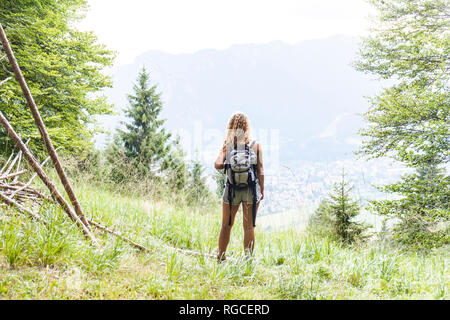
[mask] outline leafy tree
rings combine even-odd
[[[360,212],[360,207],[357,201],[351,200],[350,193],[353,188],[345,179],[345,175],[343,171],[341,181],[335,184],[332,192],[330,195],[329,203],[324,209],[328,208],[333,216],[335,233],[338,239],[345,243],[352,243],[358,240],[364,240],[365,237],[364,233],[369,226],[363,223],[354,221],[354,219]]]
[[[449,0],[368,0],[379,13],[374,18],[371,35],[364,39],[360,50],[361,58],[356,64],[361,70],[376,74],[385,79],[395,78],[403,82],[420,84],[425,86],[436,84],[444,85],[445,80],[448,79],[450,47],[448,34],[450,10]]]
[[[55,146],[62,146],[64,151],[79,155],[92,145],[91,139],[94,132],[91,125],[94,121],[94,115],[111,113],[111,107],[103,96],[97,95],[103,88],[111,86],[110,78],[101,73],[104,68],[112,64],[113,53],[97,42],[96,36],[91,32],[82,32],[74,29],[74,23],[82,18],[82,13],[87,7],[87,0],[1,0],[0,5],[0,19],[25,77]],[[17,132],[26,140],[31,137],[30,146],[38,155],[44,148],[39,134],[18,84],[14,79],[0,87],[0,103],[3,112]],[[12,76],[12,71],[0,48],[0,80]],[[4,133],[0,141],[0,152],[7,152],[12,146]]]
[[[402,199],[373,202],[373,207],[377,212],[399,218],[404,226],[409,225],[406,230],[396,228],[398,237],[404,239],[406,232],[410,232],[408,239],[425,239],[424,235],[427,231],[430,239],[437,238],[430,232],[436,228],[423,228],[422,219],[426,214],[428,223],[439,223],[443,220],[449,223],[450,213],[447,205],[442,200],[448,197],[449,182],[448,173],[442,170],[450,159],[449,147],[450,143],[450,97],[448,85],[450,78],[450,39],[448,31],[450,26],[450,2],[446,0],[369,0],[379,12],[371,36],[364,39],[360,52],[360,58],[356,65],[359,70],[377,75],[384,79],[393,79],[395,84],[370,100],[371,106],[364,116],[369,125],[360,132],[364,139],[360,152],[371,158],[389,156],[414,169],[416,174],[406,175],[397,183],[387,186],[383,190],[389,193],[406,196]],[[420,199],[422,189],[429,191],[425,202]],[[439,173],[439,175],[424,175],[426,168]],[[413,235],[417,230],[421,230],[421,236]],[[429,190],[429,185],[440,186]]]
[[[150,77],[148,72],[143,68],[139,74],[133,89],[135,93],[128,96],[129,106],[125,111],[126,116],[132,121],[129,123],[125,123],[126,130],[118,130],[118,139],[116,139],[116,145],[123,147],[126,157],[131,160],[139,173],[143,175],[153,174],[154,176],[160,173],[169,166],[168,158],[171,151],[170,134],[162,127],[165,121],[159,118],[160,113],[163,107],[159,93],[156,92],[156,85],[150,87]]]

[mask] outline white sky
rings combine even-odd
[[[172,53],[188,53],[208,48],[224,49],[234,44],[245,43],[265,43],[276,40],[293,43],[308,39],[321,38],[337,34],[358,35],[365,34],[368,24],[367,18],[371,9],[365,0],[210,0],[89,0],[90,9],[85,20],[80,24],[81,29],[94,31],[101,42],[119,53],[115,64],[129,63],[138,55],[149,50],[157,50]]]

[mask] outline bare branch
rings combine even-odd
[[[12,77],[9,77],[0,82],[0,86],[1,86],[7,82],[8,81],[12,79]]]
[[[46,221],[35,213],[28,209],[24,207],[11,198],[7,196],[2,193],[0,193],[0,197],[4,202],[10,206],[12,206],[17,207],[19,211],[26,214],[39,221],[44,223],[44,224],[48,223]]]
[[[8,174],[3,176],[0,176],[0,180],[4,180],[14,178],[22,174],[27,172],[29,170],[24,169],[23,170],[15,172],[15,173]]]

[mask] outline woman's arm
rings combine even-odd
[[[256,147],[257,147],[257,173],[260,186],[261,196],[262,194],[261,201],[264,197],[264,174],[263,161],[261,145],[258,143]]]
[[[219,170],[224,169],[225,156],[225,152],[221,149],[217,158],[214,164],[215,169]]]

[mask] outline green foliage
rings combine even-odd
[[[20,226],[20,222],[12,220],[17,223],[2,224],[0,230],[1,237],[0,238],[0,246],[7,261],[10,267],[14,267],[24,254],[25,248],[25,243]]]
[[[126,130],[118,130],[118,139],[115,140],[116,144],[116,148],[123,148],[126,157],[132,161],[139,173],[143,175],[154,174],[163,170],[167,167],[167,158],[171,152],[170,135],[163,127],[165,121],[158,118],[163,107],[160,96],[161,94],[156,92],[156,85],[150,87],[150,74],[143,68],[139,74],[136,83],[133,88],[134,93],[128,96],[129,107],[125,110],[125,115],[130,119],[131,123],[125,123]]]
[[[150,249],[144,253],[113,237],[98,231],[94,231],[102,247],[96,248],[88,243],[82,233],[60,209],[52,205],[44,208],[42,213],[47,220],[55,219],[54,226],[45,227],[23,215],[11,216],[15,212],[9,208],[0,208],[0,298],[7,299],[240,299],[449,299],[448,261],[449,250],[434,249],[426,254],[404,251],[392,246],[381,246],[377,243],[349,247],[328,239],[302,233],[294,229],[271,231],[260,230],[255,234],[257,245],[252,259],[248,259],[242,249],[243,231],[234,228],[230,243],[228,263],[219,264],[213,259],[183,254],[172,247],[214,254],[220,229],[220,206],[193,211],[191,207],[174,207],[171,198],[165,202],[114,190],[106,190],[102,185],[83,178],[74,181],[74,186],[85,211],[96,220],[100,221]],[[4,244],[4,236],[9,229],[8,242],[21,243],[20,254],[12,269],[8,261],[8,250]],[[47,261],[49,267],[42,267],[40,237],[48,239]],[[58,235],[52,235],[53,229],[64,231]],[[65,245],[59,251],[61,241]]]
[[[206,178],[204,175],[204,167],[199,160],[192,160],[189,170],[189,178],[188,182],[187,189],[189,193],[190,202],[200,205],[208,201],[212,201],[212,195],[206,184]]]
[[[94,123],[94,115],[110,113],[111,107],[103,96],[97,95],[101,90],[112,85],[109,77],[101,74],[102,69],[112,64],[113,53],[97,42],[96,36],[91,32],[83,32],[76,30],[73,26],[75,22],[82,18],[81,12],[87,7],[87,0],[70,0],[66,1],[48,0],[1,0],[0,5],[0,20],[4,28],[16,57],[51,137],[56,147],[62,146],[64,151],[80,155],[90,147],[94,130],[87,125]],[[30,139],[30,147],[38,156],[45,150],[39,134],[18,84],[14,79],[0,87],[0,103],[4,114],[24,140]],[[0,80],[12,76],[12,71],[0,48]],[[0,151],[5,153],[12,149],[12,144],[2,128],[3,136],[0,140]]]
[[[183,189],[186,185],[188,173],[183,151],[178,136],[173,142],[170,135],[163,126],[165,121],[159,118],[160,113],[163,107],[161,99],[161,94],[156,92],[156,85],[150,86],[150,74],[143,68],[138,75],[137,82],[134,86],[134,93],[128,96],[129,105],[125,112],[126,116],[130,119],[129,123],[125,123],[126,130],[118,130],[118,134],[114,138],[114,142],[106,149],[106,158],[111,167],[110,173],[112,180],[119,184],[128,181],[142,182],[142,180],[149,181],[160,184],[166,184],[172,192]]]
[[[443,163],[449,161],[450,131],[450,98],[449,91],[432,91],[415,84],[408,85],[402,84],[386,89],[379,95],[370,100],[371,106],[364,116],[369,125],[360,132],[364,139],[361,152],[371,158],[389,156],[410,166],[416,167],[434,162]]]
[[[424,85],[438,83],[444,85],[445,79],[448,79],[450,48],[450,39],[448,35],[450,7],[448,0],[393,0],[389,1],[379,0],[368,0],[377,11],[370,35],[364,39],[360,50],[361,58],[356,64],[360,70],[376,74],[386,79],[394,77],[402,81]]]
[[[218,197],[222,197],[225,187],[226,180],[227,178],[223,171],[216,170],[214,173],[213,177],[216,183],[216,194]]]
[[[345,175],[343,172],[342,176],[342,180],[334,185],[333,192],[330,196],[330,203],[329,208],[335,218],[335,233],[340,240],[345,243],[352,243],[358,239],[362,239],[363,233],[367,227],[362,224],[352,220],[360,213],[360,207],[357,201],[351,200],[350,193],[353,188],[345,179]]]
[[[450,226],[448,217],[450,208],[450,178],[444,174],[445,170],[435,165],[425,166],[417,169],[416,173],[404,175],[400,182],[379,188],[384,191],[398,194],[404,196],[396,200],[372,201],[371,204],[372,208],[377,212],[388,217],[394,217],[399,220],[393,231],[395,239],[414,248],[426,248],[444,245],[450,243]]]
[[[311,233],[323,237],[331,237],[331,238],[335,237],[335,220],[330,209],[330,203],[329,199],[323,199],[320,203],[318,208],[314,212],[309,219],[307,229]]]
[[[113,244],[103,249],[96,249],[87,251],[86,254],[82,258],[84,262],[86,270],[92,273],[97,275],[101,275],[117,266],[118,263],[123,251],[123,243],[119,241],[117,238]]]
[[[448,242],[448,229],[445,225],[450,222],[450,212],[448,208],[448,198],[449,182],[448,173],[437,168],[444,168],[450,158],[450,91],[448,86],[450,78],[450,38],[448,32],[450,25],[450,3],[446,0],[396,0],[392,1],[370,0],[378,11],[375,25],[370,36],[364,39],[361,47],[360,58],[356,65],[359,70],[378,75],[382,78],[395,80],[395,84],[370,100],[371,106],[364,116],[369,125],[360,132],[364,139],[360,152],[370,158],[389,156],[414,169],[417,173],[404,176],[399,182],[380,188],[385,192],[405,197],[399,200],[372,201],[372,208],[378,213],[397,217],[400,223],[395,230],[397,240],[420,246],[433,246]],[[445,224],[439,233],[434,233],[435,225]]]
[[[441,162],[449,161],[449,144],[450,98],[448,85],[450,78],[450,38],[448,34],[450,6],[447,0],[398,0],[392,1],[370,0],[379,13],[371,35],[364,39],[360,51],[360,58],[356,65],[359,70],[378,75],[383,78],[396,80],[396,84],[371,100],[371,106],[365,117],[370,126],[361,132],[365,139],[361,152],[371,157],[391,156],[411,166],[429,164],[431,160]]]
[[[137,82],[134,87],[134,94],[129,96],[129,107],[125,112],[130,121],[126,126],[126,130],[119,130],[112,144],[108,146],[105,152],[107,166],[102,170],[115,184],[133,183],[138,184],[144,191],[149,186],[166,197],[170,194],[176,194],[177,203],[189,203],[201,206],[212,200],[211,193],[206,184],[203,165],[196,160],[189,164],[185,161],[185,155],[178,136],[175,140],[171,140],[171,134],[164,129],[164,121],[158,117],[163,107],[160,96],[161,94],[156,92],[156,86],[150,86],[150,79],[149,74],[144,67],[138,76]]]
[[[186,187],[188,179],[189,172],[188,171],[189,169],[186,162],[185,158],[185,154],[180,143],[180,139],[178,136],[173,143],[172,147],[169,153],[165,158],[163,164],[165,175],[164,181],[173,192],[179,191]]]
[[[367,224],[354,221],[360,212],[360,207],[357,201],[351,200],[350,193],[353,187],[345,179],[345,175],[343,172],[341,181],[335,184],[333,190],[328,199],[323,200],[309,220],[308,229],[311,233],[334,238],[346,244],[363,241],[367,238],[366,232],[369,227]]]

